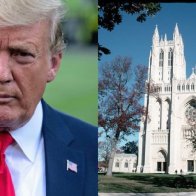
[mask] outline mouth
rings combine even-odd
[[[11,95],[7,94],[0,93],[0,104],[5,103],[3,104],[8,103],[14,100],[16,97]]]

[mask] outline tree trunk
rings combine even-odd
[[[118,141],[116,138],[113,140],[112,147],[112,151],[111,152],[109,161],[106,175],[108,176],[112,176],[112,170],[113,166],[114,158],[116,151],[117,140]]]

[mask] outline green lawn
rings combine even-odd
[[[160,192],[158,193],[171,192],[192,192],[196,191],[195,187],[193,186],[192,181],[196,186],[196,176],[192,176],[188,175],[184,177],[180,177],[179,175],[157,174],[126,174],[118,173],[120,174],[115,174],[114,173],[112,177],[105,176],[103,175],[99,175],[99,192],[107,193],[109,192],[126,193],[130,192],[137,193],[155,193]]]
[[[47,85],[46,92],[45,90],[44,98],[49,104],[58,109],[69,114],[79,118],[92,124],[97,125],[97,83],[98,79],[97,66],[97,47],[92,47],[90,48],[68,48],[65,52],[61,67],[55,80]]]

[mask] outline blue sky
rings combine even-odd
[[[118,55],[131,57],[133,65],[142,64],[148,66],[148,58],[152,43],[152,38],[154,31],[156,25],[158,25],[159,35],[164,37],[165,33],[167,34],[167,39],[170,40],[173,38],[173,34],[176,23],[178,24],[180,35],[181,33],[184,44],[184,50],[186,62],[187,69],[187,76],[191,75],[192,69],[196,64],[196,3],[161,3],[162,9],[156,15],[152,17],[148,17],[144,23],[140,23],[136,21],[136,17],[134,16],[123,14],[123,22],[116,26],[115,29],[111,32],[101,29],[99,29],[99,43],[107,47],[111,50],[111,55],[103,55],[99,64],[109,61],[113,59]],[[136,136],[132,139],[137,139],[137,133]]]
[[[118,55],[131,57],[133,65],[141,64],[148,65],[148,58],[152,43],[152,36],[156,25],[158,25],[159,35],[164,36],[166,32],[168,40],[172,39],[175,26],[176,23],[178,23],[179,30],[182,36],[184,44],[184,49],[187,68],[187,75],[191,75],[191,68],[196,65],[196,3],[161,3],[162,8],[161,11],[153,17],[148,17],[146,21],[142,23],[137,22],[135,16],[123,14],[123,22],[116,26],[114,30],[111,32],[101,29],[99,29],[99,43],[107,47],[111,50],[111,55],[106,55],[102,56],[100,63],[101,64],[107,61],[111,61],[114,57]]]

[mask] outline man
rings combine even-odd
[[[86,123],[69,116],[56,111],[46,104],[42,99],[46,84],[54,79],[59,68],[62,56],[62,51],[64,46],[63,39],[59,24],[62,18],[64,10],[60,0],[0,0],[0,149],[1,153],[0,162],[0,195],[5,196],[92,196],[97,195],[97,137],[96,128]],[[9,145],[3,150],[3,146],[9,135]],[[5,164],[3,158],[5,153]],[[14,138],[12,143],[10,138]],[[2,176],[6,173],[6,178]]]

